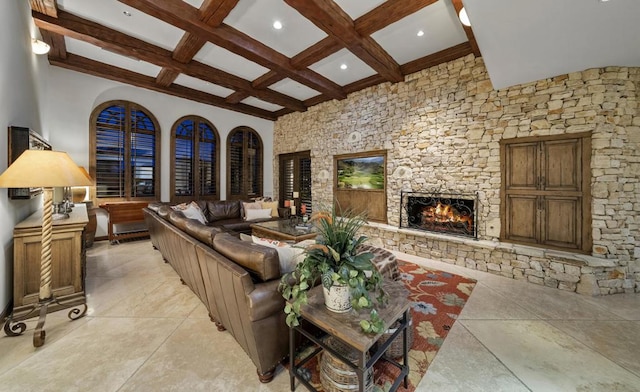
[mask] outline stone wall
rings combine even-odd
[[[389,248],[563,289],[591,294],[640,291],[640,68],[608,67],[583,71],[499,90],[493,89],[482,59],[471,55],[407,76],[403,83],[386,83],[351,94],[344,100],[327,102],[313,107],[304,113],[293,113],[279,118],[274,127],[274,172],[278,172],[277,154],[311,150],[313,181],[312,195],[314,202],[328,203],[333,197],[333,155],[381,149],[387,149],[387,205],[388,225],[370,225],[366,232]],[[577,133],[592,131],[592,214],[593,248],[590,256],[513,245],[500,242],[500,170],[499,141],[504,138]],[[478,193],[478,241],[459,239],[408,230],[398,229],[401,190],[427,192],[436,190]]]

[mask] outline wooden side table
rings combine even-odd
[[[385,281],[384,288],[389,295],[389,302],[386,306],[377,308],[378,313],[384,324],[384,331],[398,320],[400,324],[392,336],[377,348],[376,352],[368,356],[369,351],[377,341],[381,338],[382,334],[373,335],[362,332],[359,321],[364,318],[368,318],[370,309],[363,309],[357,312],[353,310],[345,313],[335,313],[326,309],[321,286],[316,287],[308,292],[308,303],[301,308],[301,318],[315,325],[328,335],[341,341],[358,352],[358,359],[354,362],[350,361],[341,354],[325,343],[323,337],[318,337],[306,331],[300,326],[290,328],[290,383],[291,391],[295,391],[295,380],[297,379],[311,391],[317,390],[299,374],[298,369],[323,350],[327,351],[353,369],[358,377],[359,391],[365,392],[365,375],[380,358],[401,369],[399,375],[389,390],[396,391],[402,381],[407,388],[409,370],[407,333],[410,301],[408,299],[409,292],[400,281]],[[318,349],[296,363],[295,353],[296,333],[299,333],[318,345]],[[401,333],[403,341],[403,364],[384,355],[385,351]]]

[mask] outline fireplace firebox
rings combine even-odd
[[[422,192],[401,192],[400,227],[473,238],[477,238],[477,212],[478,198],[477,194],[451,193],[436,192],[432,193]]]

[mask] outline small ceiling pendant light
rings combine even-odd
[[[125,10],[124,12],[123,10],[123,14],[128,17],[131,17],[132,16],[131,12]]]
[[[344,63],[340,65],[340,69],[342,70],[346,70],[348,68],[347,64]]]
[[[273,26],[274,29],[278,30],[282,29],[283,25],[282,24],[279,20],[275,20],[277,21],[274,21]]]
[[[459,14],[459,18],[462,24],[469,27],[471,26],[471,24],[465,8],[464,7],[460,10]]]
[[[50,45],[49,45],[43,41],[35,38],[32,38],[31,43],[32,51],[34,54],[41,55],[47,54],[50,50]]]
[[[422,30],[420,30],[417,32],[417,36],[420,37],[424,36],[424,31]]]

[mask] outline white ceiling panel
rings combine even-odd
[[[371,35],[400,65],[467,41],[466,35],[457,17],[452,3],[448,1],[439,1]],[[422,36],[417,35],[419,31],[423,32]]]
[[[268,72],[268,69],[231,52],[225,49],[207,42],[194,58],[195,60],[232,74],[251,81]]]
[[[345,85],[363,79],[376,73],[373,69],[345,48],[308,67],[326,77],[339,85]],[[340,69],[343,64],[348,67],[345,69]]]
[[[291,58],[303,50],[326,37],[325,33],[281,0],[240,0],[238,4],[229,15],[224,22],[229,25],[283,54]],[[279,30],[273,29],[273,23],[277,20],[281,21],[283,27]]]
[[[295,81],[291,79],[286,78],[281,81],[274,84],[269,87],[271,89],[290,96],[302,101],[316,96],[320,94],[319,92]]]
[[[276,111],[282,109],[283,107],[278,105],[263,101],[254,97],[250,97],[241,101],[242,103],[261,108],[270,111]]]
[[[196,8],[200,8],[204,0],[182,0],[185,2]]]
[[[605,2],[597,0],[546,0],[524,1],[484,0],[465,0],[467,11],[481,52],[494,88],[501,88],[595,67],[613,66],[640,66],[640,61],[640,0],[613,0]]]
[[[192,77],[184,74],[180,74],[173,83],[180,85],[215,95],[222,98],[226,97],[235,91]]]
[[[337,4],[354,20],[372,10],[385,2],[385,0],[334,0],[336,4]]]
[[[149,76],[156,77],[161,68],[156,65],[134,59],[114,53],[110,51],[102,49],[94,45],[67,37],[65,37],[66,50],[71,53],[121,68]]]
[[[130,7],[115,0],[58,0],[58,4],[59,8],[88,20],[119,31],[166,49],[172,50],[179,41],[184,33],[184,31]],[[128,12],[132,16],[126,16],[123,12]]]

